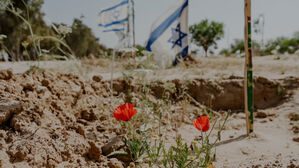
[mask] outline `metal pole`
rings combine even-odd
[[[134,49],[136,47],[135,36],[135,7],[134,0],[131,0],[132,4],[132,22],[133,36],[133,45]],[[134,62],[134,68],[137,68],[136,59],[136,55],[135,51],[133,54],[133,48],[131,54],[133,56]]]
[[[245,71],[244,82],[245,110],[246,115],[247,135],[249,135],[252,131],[253,133],[253,120],[254,100],[253,80],[253,76],[252,67],[253,67],[252,62],[252,50],[251,29],[251,0],[244,0],[245,4],[245,10],[244,8],[245,18],[245,50],[246,54],[245,61]]]
[[[133,24],[133,47],[136,47],[135,36],[135,6],[134,8],[135,5],[134,0],[131,0],[132,4],[132,16],[133,22],[132,20]]]
[[[113,49],[112,61],[111,68],[111,79],[110,84],[111,98],[111,103],[112,105],[113,91],[113,80],[114,66],[115,53],[115,49]]]
[[[128,5],[128,15],[127,19],[128,17],[127,21],[128,25],[127,23],[127,46],[129,49],[130,45],[130,2]]]
[[[265,18],[263,14],[262,16],[263,21],[262,24],[262,47],[261,45],[262,49],[264,49],[264,30],[265,22]]]

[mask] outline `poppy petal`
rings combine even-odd
[[[201,131],[205,132],[209,130],[209,118],[206,116],[202,116],[197,119],[198,120],[193,121],[194,126],[199,130],[203,130]]]
[[[117,120],[127,121],[131,119],[137,112],[137,110],[133,108],[133,104],[126,103],[126,104],[121,105],[116,108],[113,115]]]

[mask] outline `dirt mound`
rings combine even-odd
[[[112,139],[121,132],[120,124],[110,124],[115,122],[112,116],[113,109],[110,104],[110,94],[109,81],[102,81],[102,76],[96,76],[91,80],[84,80],[77,76],[70,74],[66,74],[35,71],[29,74],[23,74],[15,75],[9,70],[5,71],[0,71],[0,150],[0,168],[21,167],[105,167],[114,166],[120,164],[114,159],[108,159],[102,149],[107,150],[104,146]],[[179,102],[189,96],[198,102],[216,109],[243,109],[243,79],[227,79],[219,81],[208,81],[201,79],[196,79],[189,81],[174,80],[166,82],[159,81],[155,81],[145,84],[139,83],[131,78],[126,80],[121,79],[115,80],[113,86],[114,90],[114,94],[128,102],[134,102],[135,97],[141,97],[146,94],[152,98],[154,103],[156,99],[168,99],[175,102]],[[283,98],[285,93],[278,82],[259,77],[255,79],[255,108],[265,108],[277,105]]]
[[[217,80],[195,79],[187,81],[175,80],[165,82],[159,81],[155,81],[148,84],[147,86],[150,90],[150,94],[154,95],[157,99],[166,98],[170,98],[175,101],[179,101],[183,99],[185,95],[189,95],[198,102],[207,106],[215,110],[244,110],[244,93],[243,84],[244,82],[242,78],[228,78],[230,79]],[[262,77],[258,77],[254,79],[254,104],[256,109],[263,109],[275,106],[281,103],[285,97],[286,91],[282,85],[277,81],[273,81]],[[114,90],[117,94],[141,91],[144,87],[144,85],[125,80],[116,80],[114,83]]]
[[[287,89],[293,89],[291,90],[299,88],[299,78],[298,78],[292,76],[279,80],[283,87]]]
[[[4,74],[4,77],[0,79],[0,95],[1,99],[0,104],[1,109],[0,114],[1,121],[0,126],[0,167],[8,168],[13,166],[20,167],[103,167],[107,167],[108,159],[101,154],[101,147],[115,134],[117,126],[111,128],[110,119],[110,111],[105,111],[104,109],[106,91],[100,80],[90,81],[82,81],[79,77],[68,74],[54,74],[46,72],[42,73],[37,72],[27,75],[11,75],[1,72],[0,74]]]

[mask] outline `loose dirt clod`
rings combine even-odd
[[[7,121],[15,114],[17,114],[21,112],[22,108],[21,102],[13,100],[7,99],[3,99],[1,100],[0,101],[0,125]]]
[[[292,139],[294,140],[292,141],[299,142],[299,137],[297,137]]]
[[[101,75],[97,75],[93,76],[92,80],[93,78],[93,81],[97,82],[101,82],[103,78]]]
[[[90,148],[87,154],[88,158],[92,160],[99,161],[101,161],[100,157],[102,152],[101,151],[101,150],[95,143],[90,141],[91,142],[88,142],[90,146]]]
[[[4,80],[10,80],[13,76],[13,74],[12,69],[8,69],[6,70],[0,70],[0,81],[1,79]]]
[[[267,116],[268,115],[264,112],[256,112],[256,113],[255,117],[258,118],[266,118]]]
[[[289,116],[290,120],[293,121],[299,121],[299,114],[295,113],[290,113]]]
[[[118,136],[116,137],[115,137],[110,140],[109,141],[107,144],[102,147],[102,151],[105,156],[106,154],[106,156],[115,151],[119,149],[125,145],[122,139],[120,139],[122,138]]]
[[[113,158],[109,160],[108,164],[109,168],[124,168],[123,164],[121,162],[114,158]]]

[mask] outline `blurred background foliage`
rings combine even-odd
[[[4,50],[9,56],[9,60],[15,61],[30,60],[61,59],[66,59],[71,56],[81,59],[89,56],[99,58],[108,57],[112,54],[112,50],[99,43],[99,38],[95,37],[91,29],[86,25],[82,21],[83,16],[79,18],[75,18],[71,27],[61,24],[54,23],[47,25],[44,19],[45,14],[41,10],[44,0],[0,0],[0,50],[2,54]],[[224,24],[206,19],[189,27],[191,40],[196,46],[203,49],[206,55],[214,52],[217,47],[217,42],[224,37]],[[290,54],[299,53],[299,30],[291,37],[281,37],[265,42],[258,42],[253,40],[253,54],[259,56],[281,54]],[[225,48],[220,51],[220,55],[231,56],[244,56],[244,40],[235,39],[229,48]],[[136,56],[144,56],[145,49],[143,45],[136,45],[137,50]],[[21,17],[23,17],[30,25],[29,27]],[[39,51],[33,43],[37,43]],[[260,35],[255,32],[254,36]],[[122,55],[120,52],[116,55]],[[191,53],[196,55],[196,52]],[[10,7],[8,4],[12,4]]]
[[[293,36],[289,38],[287,37],[279,37],[273,40],[271,40],[267,41],[264,47],[261,47],[260,43],[253,41],[253,54],[257,56],[275,55],[280,54],[298,54],[299,52],[299,31],[295,32]],[[220,51],[220,55],[230,56],[239,55],[243,56],[244,54],[244,41],[242,40],[236,39],[233,44],[231,44],[230,48],[225,48]]]
[[[17,61],[26,60],[35,60],[43,58],[46,56],[53,56],[53,58],[62,58],[58,56],[66,56],[65,49],[67,48],[51,38],[58,39],[69,46],[73,52],[72,54],[78,58],[82,58],[92,54],[96,57],[100,57],[105,54],[106,47],[100,44],[98,38],[96,38],[89,27],[83,23],[81,19],[74,19],[73,23],[69,32],[63,32],[67,25],[53,23],[52,25],[47,25],[44,19],[45,14],[41,12],[41,8],[44,2],[43,0],[10,0],[11,8],[12,9],[26,19],[30,24],[34,35],[40,37],[46,37],[44,38],[39,38],[40,46],[39,46],[44,52],[42,57],[38,57],[38,53],[34,50],[34,46],[32,44],[33,39],[30,36],[30,31],[22,19],[21,19],[8,9],[9,6],[4,6],[9,2],[6,0],[1,0],[0,17],[0,33],[7,36],[0,45],[0,49],[6,48],[11,60]]]
[[[72,31],[72,33],[68,34],[65,39],[67,43],[71,48],[75,54],[78,58],[82,58],[88,56],[92,54],[96,57],[98,57],[103,56],[105,51],[106,51],[106,47],[100,44],[98,38],[96,38],[92,32],[91,28],[90,28],[81,21],[83,20],[78,19],[74,19],[73,23],[71,27]]]

